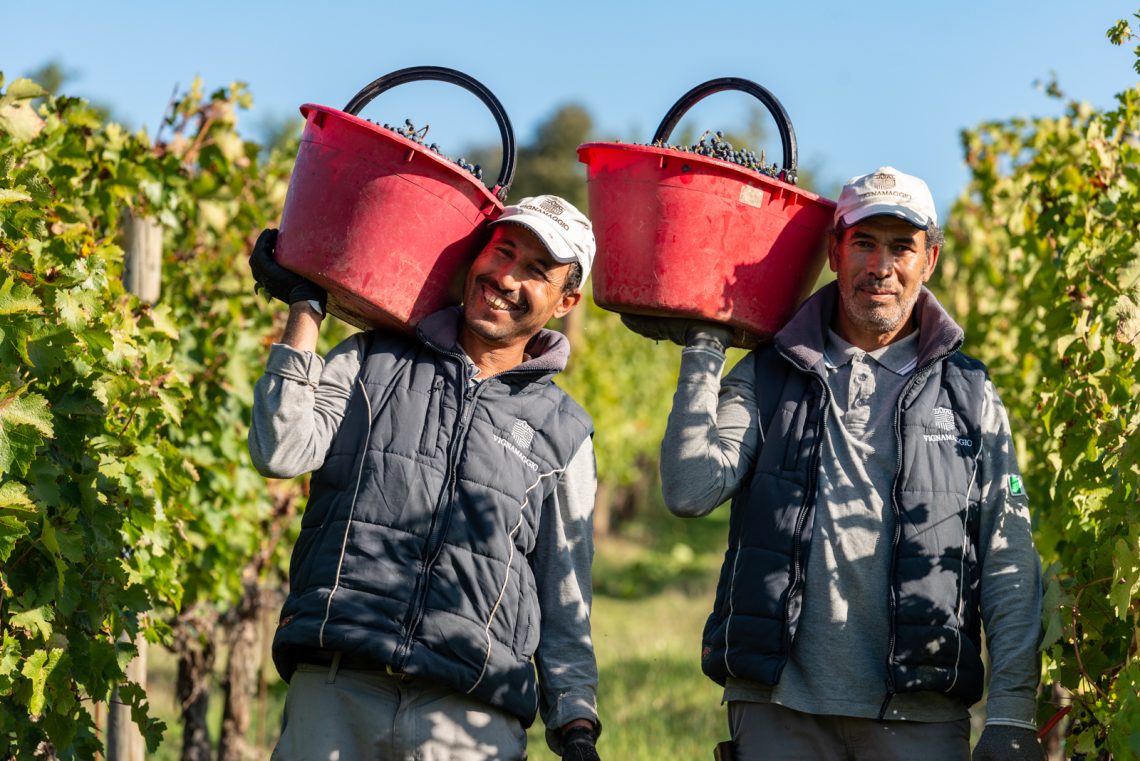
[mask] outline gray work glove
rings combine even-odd
[[[973,752],[972,761],[1046,761],[1045,755],[1034,730],[1015,726],[993,724],[985,727]]]
[[[730,346],[734,333],[732,328],[716,323],[684,318],[663,317],[627,314],[621,314],[621,320],[629,329],[643,336],[657,341],[668,340],[682,346],[704,345],[709,348],[716,348],[723,352]]]
[[[596,749],[597,735],[593,728],[581,726],[575,726],[563,733],[562,738],[563,749],[562,758],[566,761],[601,761]]]
[[[313,301],[319,304],[320,312],[324,314],[328,295],[325,290],[311,281],[280,266],[274,259],[274,254],[278,233],[277,229],[264,229],[259,236],[249,259],[249,264],[257,286],[274,298],[290,305],[303,301]]]

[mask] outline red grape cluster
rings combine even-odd
[[[418,129],[410,119],[405,119],[403,126],[394,126],[387,123],[379,124],[371,120],[366,120],[372,123],[382,127],[425,147],[429,150],[451,161],[480,181],[484,178],[481,165],[468,163],[465,158],[451,159],[441,152],[439,145],[433,142],[429,144],[424,141],[431,125],[426,125]]]
[[[764,150],[761,150],[759,156],[750,149],[737,149],[724,138],[724,132],[719,130],[714,133],[710,130],[705,132],[695,144],[687,146],[667,144],[662,141],[653,142],[652,146],[705,156],[730,162],[773,178],[782,179],[783,170],[776,163],[766,164]]]

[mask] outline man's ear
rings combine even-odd
[[[580,302],[582,295],[580,289],[572,292],[564,292],[554,310],[553,317],[560,318],[567,314]]]
[[[832,272],[838,273],[838,258],[839,236],[835,234],[828,234],[827,238],[829,267]]]
[[[924,283],[928,282],[932,276],[940,253],[941,245],[932,246],[927,253],[927,265],[923,280]]]

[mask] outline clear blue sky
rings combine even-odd
[[[380,2],[218,2],[172,3],[10,2],[0,12],[4,28],[0,68],[9,80],[55,58],[76,74],[67,91],[106,103],[128,126],[155,129],[175,84],[185,87],[199,74],[209,90],[237,79],[248,83],[256,103],[241,124],[254,136],[263,120],[292,115],[303,101],[342,107],[357,90],[377,76],[405,66],[431,64],[455,67],[482,81],[503,101],[521,141],[558,105],[572,100],[589,108],[601,138],[645,142],[668,107],[691,86],[717,76],[741,76],[765,85],[784,103],[797,133],[801,162],[827,181],[839,181],[887,163],[927,179],[943,213],[967,182],[957,132],[982,120],[1056,113],[1062,108],[1032,84],[1055,74],[1065,93],[1100,107],[1112,106],[1114,94],[1136,82],[1130,49],[1110,46],[1103,33],[1118,18],[1131,17],[1140,3],[1044,0],[1036,2],[840,2],[715,0],[702,2]],[[447,85],[425,84],[402,87],[376,101],[364,114],[376,120],[429,122],[444,148],[494,140],[497,134],[489,116],[471,96]],[[693,114],[705,128],[742,128],[750,98],[721,93],[700,104]],[[780,152],[774,136],[768,154]]]

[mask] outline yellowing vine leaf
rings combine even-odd
[[[0,284],[0,315],[6,315],[24,312],[38,313],[43,306],[30,287],[16,281],[11,277],[7,277]]]

